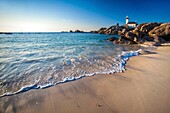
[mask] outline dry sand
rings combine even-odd
[[[50,88],[37,90],[33,90],[15,95],[13,96],[0,98],[0,113],[12,112],[17,113],[170,113],[170,47],[160,47],[156,50],[157,54],[144,55],[131,58],[127,64],[125,73],[121,73],[110,75],[98,75],[91,77],[86,77],[79,80],[57,85]]]

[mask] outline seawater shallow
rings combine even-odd
[[[15,94],[32,89],[45,88],[61,83],[78,79],[85,76],[91,76],[97,74],[106,74],[123,71],[125,64],[129,57],[134,56],[139,54],[137,50],[142,49],[149,49],[135,46],[118,46],[106,41],[106,39],[110,37],[109,35],[94,34],[88,33],[25,33],[23,34],[15,33],[11,35],[0,34],[0,93],[1,97]]]

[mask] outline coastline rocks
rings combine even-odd
[[[117,39],[118,38],[112,37],[107,40],[110,41],[114,43],[115,44],[145,44],[150,46],[155,45],[157,46],[162,44],[163,43],[167,43],[165,42],[170,41],[170,23],[166,23],[162,24],[162,23],[153,22],[151,23],[143,23],[139,25],[135,28],[131,28],[125,25],[121,26],[117,25],[119,24],[110,27],[108,28],[102,28],[97,31],[94,32],[96,33],[105,34],[109,34],[116,35],[114,34],[121,36],[121,37]]]
[[[100,28],[98,31],[99,34],[105,34],[107,28]]]
[[[155,27],[160,25],[160,23],[153,22],[155,23],[149,23],[139,24],[141,25],[137,27],[139,31],[140,30],[142,32],[148,33],[149,31],[155,28]]]
[[[127,38],[128,38],[132,40],[136,41],[136,36],[133,32],[129,31],[130,32],[126,32],[124,36]]]
[[[121,32],[120,35],[124,35],[128,30],[125,28],[124,29],[123,28]]]
[[[0,32],[0,34],[4,34],[9,35],[14,34],[10,32]]]
[[[84,31],[79,30],[75,30],[75,31],[70,30],[70,33],[84,33]]]
[[[158,36],[156,37],[161,37],[166,41],[170,41],[170,23],[165,23],[167,24],[161,24],[161,25],[156,27],[148,33],[149,35],[153,37]]]
[[[107,41],[111,41],[114,42],[112,41],[119,39],[115,37],[111,37],[107,39]]]
[[[71,31],[70,29],[70,33],[73,33],[72,29]]]
[[[129,28],[125,26],[119,26],[119,24],[113,26],[111,26],[108,28],[101,28],[97,31],[91,31],[91,33],[97,33],[102,34],[106,34],[119,35],[125,34],[125,32],[135,29],[133,28]]]
[[[98,33],[98,31],[90,31],[90,33]]]
[[[112,42],[115,44],[127,44],[125,45],[134,44],[139,44],[137,42],[131,39],[124,36],[122,36],[118,39],[116,39]]]
[[[84,31],[78,30],[76,30],[75,33],[84,33]]]
[[[134,31],[130,31],[124,34],[126,35],[123,35],[127,38],[128,38],[139,44],[140,44],[146,41],[148,39],[146,38],[150,38],[144,33],[139,31],[133,30]]]

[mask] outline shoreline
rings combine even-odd
[[[86,74],[74,77],[73,76],[69,77],[65,77],[62,81],[58,81],[58,82],[53,84],[53,83],[46,84],[42,85],[36,84],[26,85],[20,88],[20,89],[13,92],[7,92],[3,94],[0,95],[0,99],[1,98],[8,96],[11,96],[26,92],[32,90],[36,89],[36,90],[40,89],[44,89],[58,85],[63,83],[70,82],[81,79],[81,78],[95,76],[99,74],[111,74],[124,72],[127,69],[125,69],[127,61],[129,60],[129,58],[136,56],[141,55],[141,53],[143,53],[147,52],[146,50],[138,49],[139,50],[134,50],[124,51],[123,50],[121,54],[114,58],[112,58],[116,61],[112,64],[115,65],[112,69],[108,69],[108,71],[98,72]],[[137,45],[130,45],[133,46],[139,46]],[[153,47],[152,48],[153,50]]]
[[[49,112],[53,113],[57,112],[60,113],[67,112],[72,112],[77,113],[82,112],[86,113],[105,112],[137,113],[152,113],[150,112],[159,113],[170,113],[169,105],[170,107],[170,76],[167,76],[170,72],[168,68],[170,52],[170,47],[165,47],[159,47],[155,50],[157,54],[142,55],[140,56],[130,58],[126,65],[126,69],[125,73],[116,73],[108,75],[98,75],[90,77],[85,77],[75,81],[63,83],[46,89],[33,90],[15,95],[6,97],[0,98],[0,113],[7,112],[18,112],[16,113],[25,112],[34,112],[38,113],[39,112],[44,113]]]

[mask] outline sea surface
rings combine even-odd
[[[127,59],[126,56],[132,56],[136,55],[136,51],[142,48],[141,47],[133,46],[121,46],[115,45],[105,40],[112,36],[108,35],[97,34],[85,33],[14,33],[12,34],[0,34],[0,93],[1,97],[15,94],[32,89],[46,88],[57,84],[78,79],[79,79],[85,76],[92,76],[96,74],[107,74],[116,72],[120,72],[124,70],[124,66]],[[127,54],[121,57],[123,51]],[[127,52],[133,50],[130,54]],[[123,61],[122,58],[126,58]]]

